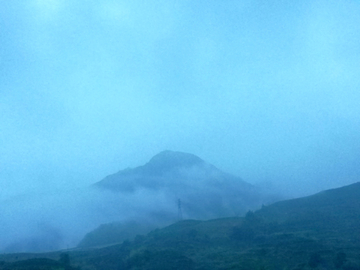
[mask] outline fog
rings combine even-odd
[[[182,219],[198,219],[205,220],[226,217],[243,216],[247,211],[258,209],[264,204],[272,203],[279,198],[277,194],[265,193],[238,177],[225,173],[213,166],[190,154],[170,151],[164,151],[143,166],[132,169],[123,170],[106,178],[92,186],[40,193],[34,192],[23,195],[15,196],[10,199],[2,201],[0,228],[1,239],[0,246],[0,252],[40,252],[63,249],[74,248],[78,245],[87,233],[91,232],[103,224],[115,224],[114,228],[123,231],[121,238],[117,235],[106,237],[112,241],[132,240],[136,235],[147,233],[151,230],[169,225]],[[103,239],[96,240],[107,244]],[[91,239],[97,239],[92,233]]]
[[[148,191],[140,191],[135,194],[116,194],[112,192],[98,191],[90,189],[82,189],[46,194],[37,194],[30,196],[20,197],[2,202],[3,206],[0,212],[2,218],[0,224],[1,239],[0,248],[0,252],[41,252],[53,250],[72,248],[76,247],[85,234],[93,230],[101,224],[112,222],[125,222],[135,220],[139,222],[146,220],[146,226],[153,224],[159,226],[160,221],[150,216],[150,212],[155,210],[168,211],[170,207],[176,209],[175,202],[171,205],[168,198],[162,196],[160,192],[150,194]],[[151,207],[148,203],[144,204],[141,201],[149,202],[151,198]],[[174,217],[173,222],[178,221]]]
[[[356,1],[281,1],[233,0],[217,1],[158,0],[150,1],[114,1],[14,0],[0,2],[0,199],[5,207],[0,213],[7,218],[1,221],[5,233],[16,223],[26,223],[42,215],[51,215],[51,198],[56,201],[53,206],[65,201],[76,206],[76,213],[65,218],[88,220],[89,228],[94,226],[90,199],[84,189],[108,175],[128,167],[135,167],[146,163],[152,156],[166,148],[195,154],[226,172],[239,176],[247,182],[293,197],[301,196],[359,181],[360,169],[360,37],[360,3]],[[77,190],[86,209],[82,211],[73,196],[62,198]],[[53,242],[62,239],[61,233],[54,232]],[[25,216],[27,207],[32,207],[31,216]],[[113,219],[108,216],[94,218],[105,221]],[[48,224],[42,227],[48,231],[54,229]],[[134,204],[141,206],[141,195]],[[29,195],[31,204],[23,202]]]

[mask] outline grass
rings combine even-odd
[[[244,217],[235,217],[210,220],[206,221],[190,220],[181,221],[164,228],[155,230],[144,236],[137,236],[133,240],[101,248],[83,249],[68,251],[71,261],[71,265],[77,266],[84,270],[93,270],[102,269],[113,270],[126,269],[130,270],[141,269],[159,269],[220,270],[224,269],[255,270],[300,270],[321,269],[360,270],[360,188],[360,183],[352,186],[324,192],[308,197],[276,203],[265,207],[254,213],[250,212]],[[1,265],[0,270],[18,268],[4,268],[20,260],[25,266],[29,259],[42,257],[53,260],[58,260],[60,252],[40,254],[12,254],[0,256]]]

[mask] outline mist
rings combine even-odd
[[[338,187],[359,181],[360,169],[360,38],[360,3],[356,1],[251,1],[161,1],[100,1],[29,0],[0,2],[0,200],[6,207],[1,210],[2,233],[10,231],[14,224],[32,224],[7,235],[25,237],[31,230],[39,240],[43,235],[52,235],[51,242],[63,247],[74,243],[63,243],[70,237],[51,223],[41,224],[42,217],[57,224],[75,221],[71,230],[64,230],[76,240],[81,231],[94,228],[99,223],[122,218],[118,213],[94,210],[94,197],[108,198],[102,195],[90,196],[87,190],[90,185],[119,170],[142,165],[158,152],[169,149],[193,153],[226,172],[239,176],[247,182],[290,197],[304,196],[326,189]],[[132,210],[118,209],[128,218],[143,205],[142,196],[132,197]],[[154,197],[154,205],[169,205],[167,195]],[[33,247],[37,240],[28,239]],[[74,206],[74,213],[65,210]],[[4,238],[3,245],[12,243]]]
[[[87,188],[59,192],[47,194],[39,194],[17,197],[12,200],[2,201],[3,206],[0,212],[2,218],[0,224],[1,241],[0,246],[0,252],[40,252],[72,248],[76,247],[85,234],[93,230],[102,224],[114,222],[144,222],[144,227],[152,228],[166,224],[160,217],[162,213],[170,215],[171,222],[177,222],[176,201],[160,191],[152,191],[140,190],[135,193],[120,195],[110,191],[103,191]],[[156,218],[155,214],[160,215]]]
[[[104,232],[109,225],[122,231],[122,236],[117,235],[117,241],[132,240],[136,235],[146,233],[157,228],[166,226],[184,219],[198,219],[203,220],[239,216],[244,215],[247,211],[257,209],[262,205],[270,203],[280,199],[274,194],[264,192],[237,177],[221,171],[214,166],[191,154],[172,151],[163,151],[154,157],[144,165],[131,169],[129,168],[108,176],[94,185],[84,188],[38,193],[31,193],[2,201],[0,231],[2,237],[0,245],[0,252],[40,252],[74,248],[92,238],[102,242],[99,238],[91,237],[84,241],[86,235],[103,225]],[[108,236],[108,241],[114,241],[114,236]]]

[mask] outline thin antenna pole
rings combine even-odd
[[[178,218],[179,222],[181,220],[183,220],[182,209],[181,205],[181,201],[182,200],[178,199]]]

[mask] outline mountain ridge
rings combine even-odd
[[[295,199],[280,201],[264,207],[254,212],[249,211],[244,217],[230,217],[203,221],[197,220],[185,220],[177,222],[163,228],[156,229],[145,235],[137,236],[134,240],[126,241],[104,247],[76,249],[67,251],[71,258],[72,264],[85,269],[106,269],[111,270],[124,269],[131,270],[142,269],[146,270],[163,269],[190,269],[197,270],[201,269],[220,270],[227,269],[246,270],[250,269],[259,270],[263,269],[272,270],[284,269],[301,270],[323,269],[332,270],[360,270],[360,235],[358,231],[360,224],[360,207],[358,207],[360,195],[360,181],[348,186],[327,190],[308,196]],[[60,252],[43,254],[10,254],[0,255],[1,264],[0,269],[8,269],[3,267],[12,266],[14,260],[25,260],[31,258],[49,258],[54,260],[59,257]],[[330,212],[336,219],[326,219]],[[293,213],[293,218],[289,218],[288,212]],[[353,206],[352,211],[348,211],[349,206]],[[332,207],[339,202],[338,208]],[[309,210],[304,212],[304,207]],[[271,216],[276,213],[275,217]]]
[[[142,215],[135,217],[131,220],[122,220],[112,224],[104,224],[86,235],[79,245],[93,245],[106,244],[99,236],[116,227],[116,233],[112,236],[106,236],[106,238],[117,242],[123,239],[127,230],[130,238],[136,237],[136,233],[142,233],[147,230],[143,228],[137,232],[128,228],[127,222],[135,222],[148,223],[148,231],[159,225],[164,226],[172,223],[178,219],[179,213],[177,202],[181,199],[181,215],[186,219],[208,219],[242,215],[250,209],[254,210],[273,199],[264,195],[254,186],[238,177],[224,172],[193,154],[166,150],[155,155],[145,164],[132,169],[127,169],[106,177],[94,185],[98,189],[112,192],[120,197],[139,194],[150,195],[155,199],[151,202],[146,201],[142,203],[150,205],[161,198],[167,198],[161,201],[162,207],[155,207]]]
[[[192,178],[194,179],[207,177],[212,179],[217,178],[231,178],[236,179],[236,181],[250,188],[251,184],[247,183],[240,178],[221,171],[213,165],[206,162],[197,156],[189,153],[166,150],[155,155],[144,165],[133,168],[128,168],[107,176],[102,180],[94,184],[95,187],[103,188],[115,191],[126,192],[134,192],[136,187],[151,188],[157,188],[166,185],[171,185],[175,183],[181,185],[181,179]]]
[[[270,199],[263,195],[256,187],[240,178],[224,172],[220,170],[213,165],[192,154],[181,152],[165,150],[159,153],[153,157],[144,165],[131,169],[123,170],[108,176],[93,185],[98,189],[111,191],[123,194],[134,194],[137,192],[156,192],[163,193],[174,200],[181,199],[183,203],[185,216],[192,218],[210,218],[221,217],[243,213],[249,209],[253,209]],[[212,212],[217,214],[208,215],[204,214]]]

